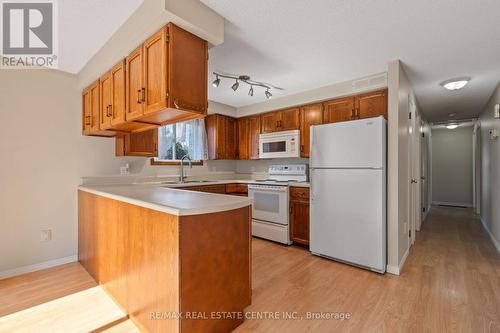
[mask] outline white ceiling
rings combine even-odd
[[[449,112],[457,113],[457,119],[477,115],[500,80],[500,0],[376,0],[272,0],[200,0],[227,19],[224,43],[210,50],[210,72],[215,70],[250,75],[254,80],[265,81],[286,88],[284,92],[273,91],[274,97],[308,90],[330,84],[385,71],[390,60],[398,59],[402,60],[423,111],[430,120],[446,119]],[[248,87],[241,85],[235,94],[230,88],[233,82],[223,80],[218,89],[210,85],[209,98],[216,101],[238,107],[264,101],[263,90],[256,90],[254,97],[248,97]],[[441,81],[458,76],[470,76],[473,80],[463,90],[450,92],[438,85]]]
[[[113,34],[129,17],[137,7],[141,4],[142,0],[65,0],[58,1],[59,17],[58,15],[59,31],[59,49],[58,64],[60,70],[72,73],[78,73],[84,66],[108,40]]]

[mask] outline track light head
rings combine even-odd
[[[232,85],[231,89],[232,87],[233,91],[236,91],[238,89],[239,85],[239,83],[237,79],[236,82]]]
[[[218,75],[216,75],[216,79],[214,80],[212,84],[214,88],[215,87],[218,87],[220,83],[220,79]]]
[[[269,91],[269,87],[265,92],[265,95],[267,99],[270,99],[272,96],[271,92]]]
[[[253,86],[252,84],[250,87],[250,89],[248,93],[249,96],[253,96],[254,93]]]

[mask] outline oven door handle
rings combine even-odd
[[[248,189],[249,191],[256,192],[268,192],[283,193],[288,191],[288,187],[284,186],[283,186],[282,190],[281,188],[269,188],[253,187],[250,185],[249,184]]]

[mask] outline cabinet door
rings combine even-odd
[[[309,244],[309,202],[305,201],[299,201],[293,200],[290,202],[291,208],[291,213],[290,220],[291,222],[290,237],[293,242],[296,243],[308,246]]]
[[[324,123],[331,123],[351,120],[355,119],[354,97],[347,97],[349,98],[344,98],[328,101],[324,103]]]
[[[91,120],[91,95],[89,90],[87,87],[82,93],[82,134],[87,136],[90,132],[92,118]]]
[[[249,118],[245,117],[246,118],[240,118],[237,120],[238,126],[238,159],[243,160],[248,160],[249,158],[250,151]]]
[[[229,117],[224,117],[225,128],[224,129],[224,142],[220,145],[223,145],[225,150],[224,157],[223,159],[227,159],[232,160],[237,159],[238,142],[238,138],[237,123],[236,119]]]
[[[294,130],[299,129],[300,118],[299,115],[299,108],[290,108],[292,109],[288,109],[279,111],[279,115],[278,130],[281,131],[290,130]]]
[[[147,40],[144,44],[143,54],[144,60],[144,86],[145,90],[141,98],[142,103],[144,103],[144,114],[157,112],[167,107],[167,52],[166,31],[165,27]]]
[[[261,123],[262,133],[268,133],[278,131],[279,119],[279,112],[270,112],[261,115]]]
[[[111,95],[111,124],[113,125],[120,124],[125,122],[125,85],[126,81],[125,68],[125,63],[126,62],[122,61],[114,67],[111,71],[112,97]]]
[[[323,105],[319,103],[305,106],[301,108],[300,112],[301,118],[301,131],[300,135],[301,145],[301,157],[308,158],[310,151],[310,126],[314,125],[318,125],[322,124],[323,120]]]
[[[143,57],[142,46],[141,46],[130,54],[126,59],[126,68],[127,66],[126,75],[126,120],[129,121],[133,120],[143,115],[144,105],[142,101],[142,93],[144,88],[143,83]]]
[[[248,126],[249,134],[249,159],[259,159],[259,138],[261,131],[261,117],[257,115],[258,116],[254,116],[248,117],[249,127]]]
[[[157,148],[158,133],[157,129],[150,130],[139,132],[135,132],[125,135],[125,156],[134,156],[155,157],[158,155]]]
[[[387,118],[387,92],[388,91],[384,90],[360,95],[356,97],[356,118],[361,119],[375,117],[382,115]]]
[[[91,132],[98,132],[100,128],[99,126],[100,124],[99,116],[100,112],[100,91],[99,93],[100,88],[99,81],[94,82],[89,88],[90,96],[91,130]]]
[[[99,108],[100,112],[99,116],[100,124],[100,129],[107,129],[111,127],[111,123],[112,91],[112,83],[111,74],[112,73],[108,72],[100,78],[100,104]]]

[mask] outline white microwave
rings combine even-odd
[[[259,159],[278,158],[292,158],[300,156],[300,134],[299,130],[291,130],[289,131],[285,131],[262,134],[259,137]]]

